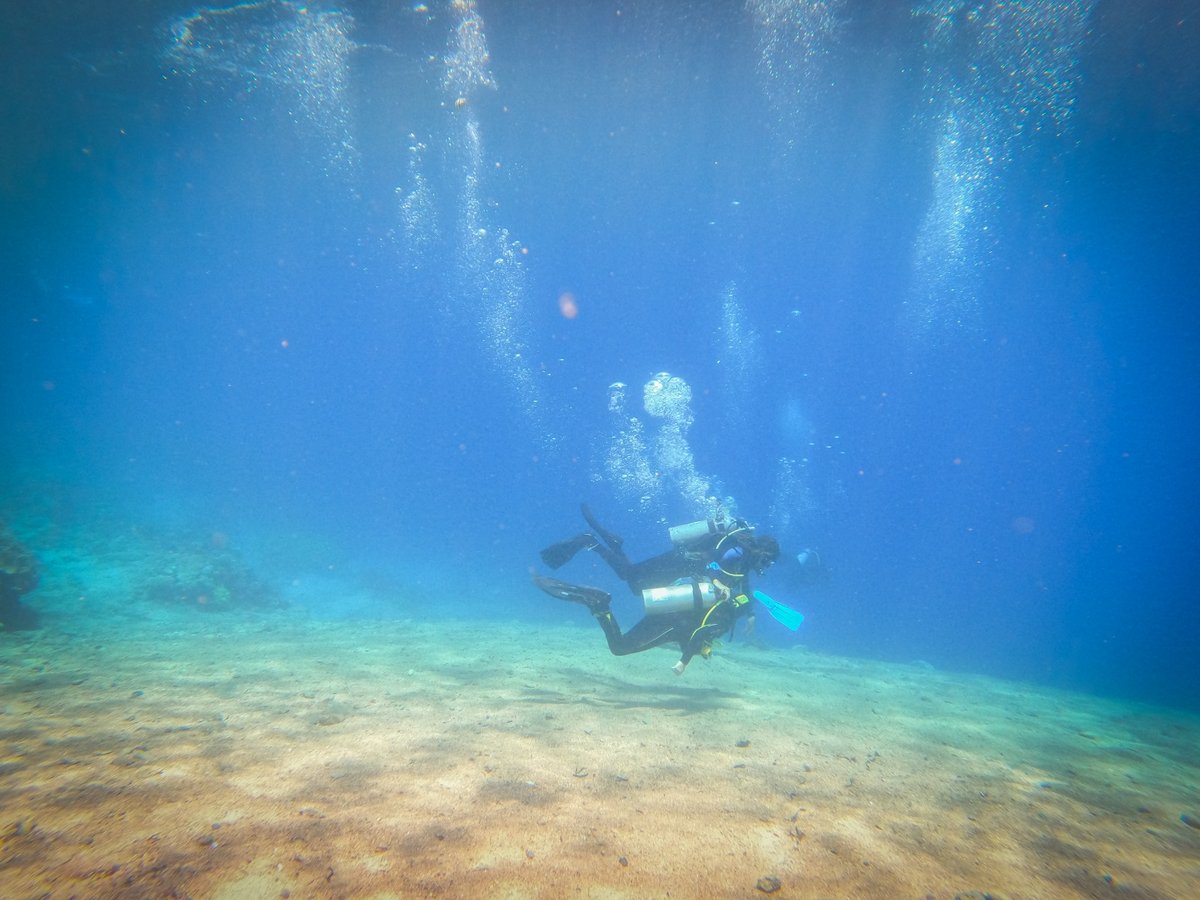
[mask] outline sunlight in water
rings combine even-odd
[[[1087,32],[1092,0],[1069,0],[1062,2],[986,3],[951,2],[920,5],[913,12],[927,21],[925,89],[932,127],[937,130],[930,203],[914,246],[914,284],[905,302],[906,328],[914,340],[937,343],[962,330],[974,331],[980,323],[979,273],[990,256],[1003,176],[1017,154],[1039,134],[1054,138],[1067,134],[1077,92],[1079,48]]]
[[[317,11],[287,0],[266,0],[227,7],[203,7],[170,23],[171,40],[163,53],[168,72],[206,87],[221,84],[238,91],[275,90],[289,105],[289,116],[321,139],[328,173],[342,175],[358,164],[348,100],[350,55],[358,45],[349,37],[355,26],[354,16],[339,10]]]

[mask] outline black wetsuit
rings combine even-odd
[[[615,655],[626,655],[669,643],[678,643],[682,652],[681,661],[685,666],[697,653],[705,653],[714,639],[731,630],[738,618],[752,614],[753,607],[749,600],[748,564],[740,547],[725,551],[723,560],[715,558],[721,552],[715,539],[687,547],[679,547],[636,564],[629,563],[620,549],[615,553],[604,544],[594,548],[639,597],[644,588],[661,587],[685,578],[695,582],[713,581],[728,589],[728,598],[707,609],[701,608],[674,615],[647,615],[624,634],[610,609],[594,615],[605,633],[610,651]],[[708,568],[713,563],[719,565],[717,569]]]
[[[696,607],[681,613],[648,615],[624,633],[609,606],[610,595],[598,589],[580,587],[538,575],[534,583],[553,596],[586,604],[604,631],[610,651],[615,655],[625,655],[676,642],[682,651],[680,662],[685,667],[696,654],[708,655],[713,640],[732,629],[739,618],[753,615],[749,583],[750,559],[734,538],[745,526],[726,532],[708,535],[638,563],[630,562],[624,552],[622,538],[600,527],[585,508],[584,514],[594,531],[543,551],[543,559],[561,565],[578,550],[589,549],[601,556],[636,596],[645,589],[670,585],[678,581],[711,582],[727,590],[727,596],[709,609],[697,602]]]
[[[599,555],[628,586],[633,594],[640,596],[644,589],[668,585],[680,579],[693,578],[710,579],[715,573],[707,567],[726,552],[724,545],[729,543],[729,535],[723,533],[706,536],[686,546],[674,546],[671,550],[637,563],[629,562],[620,543],[614,547],[600,541],[589,549]],[[729,571],[726,578],[744,578],[745,572]]]

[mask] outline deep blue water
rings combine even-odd
[[[663,550],[668,526],[706,513],[703,497],[732,498],[737,512],[780,536],[785,557],[760,586],[807,614],[799,636],[767,627],[775,643],[987,673],[1200,708],[1196,464],[1200,259],[1200,4],[1085,3],[606,3],[250,4],[220,9],[151,0],[134,4],[61,3],[9,13],[3,40],[4,124],[0,147],[4,456],[9,491],[45,477],[117,497],[147,521],[187,520],[250,546],[315,534],[421,585],[404,614],[513,616],[537,624],[587,618],[527,586],[539,548],[580,528],[577,505],[586,498],[638,555]],[[655,448],[673,422],[642,409],[643,386],[664,370],[689,385],[692,423],[670,454]],[[819,548],[829,577],[809,585],[791,560],[802,548]],[[646,445],[608,464],[633,415]],[[584,559],[563,574],[615,587]],[[609,411],[611,383],[627,384],[624,414]]]

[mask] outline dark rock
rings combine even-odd
[[[218,612],[238,608],[276,608],[284,605],[279,592],[256,574],[242,557],[226,540],[185,539],[172,541],[160,539],[147,545],[129,577],[135,595],[159,605],[188,606],[208,612]]]
[[[38,612],[20,602],[20,597],[36,588],[39,577],[39,565],[32,553],[0,521],[0,630],[29,630],[39,627]]]
[[[764,876],[759,878],[756,884],[756,888],[761,892],[771,894],[781,889],[781,880],[774,876]]]

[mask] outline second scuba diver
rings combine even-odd
[[[585,504],[580,508],[591,530],[541,550],[541,558],[550,569],[558,569],[584,550],[596,552],[645,604],[646,616],[624,634],[610,608],[611,594],[597,588],[578,585],[535,574],[534,584],[553,597],[586,605],[604,631],[610,651],[619,657],[670,643],[678,643],[682,655],[672,670],[681,675],[694,656],[710,657],[714,638],[731,631],[739,618],[753,620],[750,581],[752,571],[761,575],[779,557],[779,544],[773,536],[755,536],[753,527],[741,519],[708,519],[669,529],[673,549],[638,563],[630,562],[624,551],[622,538],[599,524]]]

